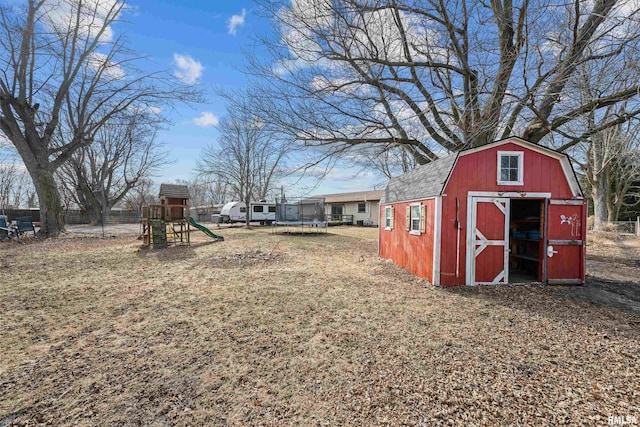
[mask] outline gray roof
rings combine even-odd
[[[162,197],[170,198],[189,199],[190,197],[188,186],[184,185],[170,184],[161,184],[160,187],[159,196]]]
[[[366,191],[344,193],[330,194],[325,195],[317,196],[325,199],[325,203],[357,202],[368,201],[378,201],[383,196],[384,192],[383,190],[372,190]]]
[[[445,183],[455,163],[458,154],[453,154],[419,167],[403,175],[391,179],[386,187],[384,195],[380,203],[392,203],[404,201],[423,199],[441,194]]]

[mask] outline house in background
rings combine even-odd
[[[333,194],[317,196],[325,199],[325,211],[326,219],[329,224],[342,224],[372,226],[378,226],[378,221],[379,203],[380,199],[384,193],[384,189],[367,191]]]
[[[583,284],[585,279],[586,221],[586,203],[567,155],[516,137],[465,150],[419,167],[408,173],[390,180],[380,204],[379,254],[437,286],[542,282],[550,284]]]

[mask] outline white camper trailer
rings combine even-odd
[[[276,207],[275,203],[259,202],[252,202],[250,206],[251,214],[251,221],[269,225],[275,221],[276,213]]]
[[[275,216],[276,208],[275,203],[259,202],[250,202],[250,222],[259,222],[262,224],[270,224],[275,221]],[[220,213],[223,222],[229,223],[238,222],[245,222],[247,213],[244,202],[230,202],[224,205]]]
[[[242,202],[229,202],[223,206],[220,212],[222,218],[222,222],[228,223],[237,222],[244,222],[246,219],[246,205]]]

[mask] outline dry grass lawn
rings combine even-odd
[[[509,287],[438,289],[376,256],[376,229],[335,228],[325,235],[273,235],[267,229],[248,230],[236,228],[224,230],[225,243],[210,243],[202,233],[195,233],[193,246],[134,252],[140,242],[129,236],[107,239],[73,237],[22,244],[0,242],[0,426],[35,424],[72,425],[336,425],[607,425],[609,415],[640,416],[640,318],[626,312],[568,300],[541,287]]]

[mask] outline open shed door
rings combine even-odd
[[[586,200],[569,200],[549,199],[547,203],[545,255],[546,262],[545,275],[547,284],[583,284],[585,279],[586,224]]]
[[[471,240],[471,284],[508,284],[508,262],[509,258],[508,245],[509,225],[508,221],[510,200],[506,198],[474,197],[471,205],[472,209]]]

